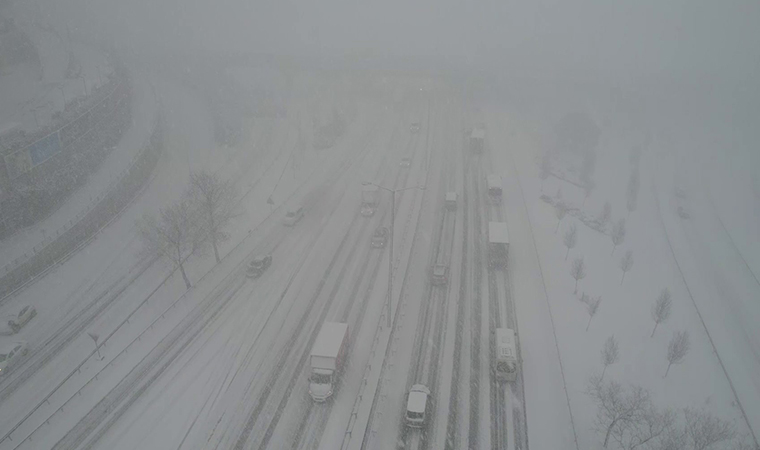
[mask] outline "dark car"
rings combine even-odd
[[[413,122],[410,126],[410,130],[411,132],[416,133],[420,131],[421,127],[421,126],[419,122]]]
[[[374,248],[384,248],[387,242],[389,235],[388,228],[384,227],[379,227],[375,232],[372,237],[371,242],[371,246]]]
[[[248,265],[247,272],[247,276],[250,278],[256,278],[260,277],[267,268],[271,265],[272,261],[272,255],[268,255],[261,258],[257,258],[250,261]]]

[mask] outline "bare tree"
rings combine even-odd
[[[583,260],[582,256],[579,258],[575,258],[572,263],[570,267],[570,274],[575,280],[575,289],[572,294],[578,294],[578,281],[582,280],[586,275],[586,264]]]
[[[579,257],[574,259],[571,266],[571,276],[575,279],[575,283],[574,294],[577,294],[577,287],[578,281],[582,279],[586,276],[585,267],[585,263],[583,257]]]
[[[588,320],[586,331],[589,329],[591,321],[595,315],[598,311],[601,301],[601,296],[589,300],[587,304],[587,311],[589,315],[589,322]]]
[[[634,260],[633,261],[632,251],[628,250],[623,257],[620,262],[620,267],[623,273],[621,279],[621,286],[625,276],[628,271],[632,268]]]
[[[731,423],[714,416],[706,411],[689,408],[685,408],[684,411],[685,424],[684,429],[685,439],[693,450],[706,450],[718,443],[732,440],[736,434],[735,430]]]
[[[543,192],[544,185],[544,181],[550,176],[551,172],[551,161],[547,152],[542,158],[541,163],[539,167],[539,177],[541,180],[541,189]]]
[[[678,364],[682,362],[690,347],[690,343],[688,331],[676,331],[668,346],[667,353],[668,366],[664,377],[666,377],[672,364]]]
[[[664,323],[669,317],[671,312],[672,300],[671,295],[668,289],[664,287],[652,308],[651,314],[655,324],[652,332],[650,338],[654,335],[656,329],[660,323]]]
[[[220,179],[217,175],[204,171],[191,174],[188,196],[197,213],[198,219],[206,238],[211,242],[217,264],[221,261],[218,249],[218,245],[229,238],[229,234],[223,230],[234,216],[234,211],[238,194],[236,186],[232,181]]]
[[[669,438],[669,433],[673,428],[676,417],[675,413],[670,409],[660,412],[650,402],[634,414],[632,420],[619,422],[612,428],[611,437],[618,443],[619,447],[625,450],[664,448],[668,448],[666,443]]]
[[[605,436],[603,445],[606,448],[614,430],[623,428],[638,420],[640,415],[651,406],[650,393],[644,389],[638,386],[631,387],[630,391],[626,391],[620,384],[614,381],[604,382],[601,377],[594,376],[589,379],[587,392],[598,408],[594,427]]]
[[[555,213],[558,220],[557,227],[556,225],[555,231],[555,235],[557,231],[562,220],[565,216],[567,212],[567,208],[564,202],[560,201],[555,206]]]
[[[621,218],[613,227],[611,238],[613,243],[613,247],[611,255],[614,254],[616,247],[624,242],[626,232],[625,223],[625,219]]]
[[[601,360],[604,367],[601,377],[603,379],[608,366],[615,363],[619,360],[619,351],[617,342],[613,334],[612,336],[608,337],[605,343],[601,352]]]
[[[678,426],[672,426],[667,430],[663,436],[660,441],[658,450],[685,450],[686,444],[684,441],[684,434],[682,429]]]
[[[603,206],[603,208],[598,218],[597,217],[597,221],[600,227],[602,228],[606,227],[607,224],[611,218],[612,214],[612,206],[608,200]]]
[[[584,191],[584,199],[582,203],[582,207],[585,207],[585,204],[587,200],[590,196],[595,187],[595,182],[594,184],[593,180],[588,180],[584,185],[583,187]]]
[[[187,289],[192,286],[186,274],[184,267],[185,260],[199,249],[201,241],[199,230],[195,223],[190,205],[187,200],[181,200],[160,210],[160,220],[152,215],[146,215],[138,223],[139,234],[146,252],[159,255],[166,258],[179,268]]]
[[[564,244],[567,248],[565,260],[567,260],[568,255],[570,250],[575,247],[577,239],[577,230],[575,224],[572,224],[566,232],[564,236]]]

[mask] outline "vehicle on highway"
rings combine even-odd
[[[488,193],[491,198],[495,201],[500,202],[502,194],[502,181],[500,176],[493,174],[488,175],[486,180],[487,182]]]
[[[485,130],[482,128],[476,128],[478,127],[472,129],[470,136],[469,143],[470,149],[473,153],[480,154],[484,150]]]
[[[19,332],[31,319],[35,317],[37,313],[35,307],[30,305],[24,305],[18,313],[18,314],[9,319],[8,324],[9,328],[14,334]]]
[[[373,216],[376,210],[379,203],[379,188],[374,185],[368,184],[363,186],[362,187],[362,200],[360,212],[362,216],[367,217]]]
[[[292,209],[288,210],[283,218],[283,222],[282,223],[286,226],[293,226],[299,222],[303,218],[304,212],[303,207],[299,206]]]
[[[409,157],[403,157],[401,160],[399,165],[402,167],[410,167],[411,165],[411,158]]]
[[[513,330],[508,328],[497,328],[495,337],[496,345],[496,357],[494,361],[494,374],[497,380],[506,381],[515,381],[517,376],[518,362],[516,350],[516,345],[515,334]]]
[[[272,262],[272,255],[267,255],[260,258],[255,258],[249,262],[246,273],[247,277],[252,278],[257,278],[261,276],[270,266]]]
[[[309,380],[309,393],[315,402],[323,402],[331,397],[343,367],[347,352],[348,344],[348,323],[325,322],[322,327],[314,343],[310,356],[311,374]]]
[[[25,356],[28,352],[28,347],[26,341],[18,341],[0,347],[0,375],[6,373],[9,368],[18,363],[21,357]]]
[[[419,122],[412,122],[410,126],[410,130],[412,133],[416,133],[420,131],[421,127],[421,126]]]
[[[449,192],[446,194],[445,201],[445,205],[448,210],[455,210],[457,205],[457,194],[454,192]]]
[[[426,386],[419,384],[413,385],[408,394],[407,399],[406,413],[405,418],[407,426],[415,428],[420,428],[425,426],[426,420],[430,406],[430,391]]]
[[[372,236],[371,241],[371,246],[374,248],[383,248],[386,246],[389,236],[389,229],[385,227],[379,227]]]
[[[433,285],[444,285],[448,283],[448,275],[449,269],[447,265],[437,264],[433,267],[431,279]]]
[[[489,222],[488,232],[489,246],[488,244],[489,258],[489,266],[492,268],[502,268],[506,267],[508,258],[509,240],[507,224],[504,222]]]

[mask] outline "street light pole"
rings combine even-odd
[[[412,189],[417,189],[424,190],[426,186],[411,186],[399,189],[392,189],[369,182],[363,182],[362,185],[372,185],[391,193],[392,198],[391,203],[391,216],[390,231],[389,265],[387,306],[387,318],[386,323],[389,328],[391,325],[392,297],[393,289],[392,279],[393,277],[393,258],[395,215],[395,196],[397,192]]]
[[[62,109],[65,110],[66,103],[66,99],[63,87],[64,86],[60,85],[58,87],[62,94],[63,101],[63,105]]]
[[[392,268],[393,258],[394,238],[395,214],[395,199],[396,191],[391,191],[392,200],[391,205],[391,215],[390,238],[389,261],[389,269],[388,284],[389,282],[387,301],[387,327],[390,328],[391,324],[392,295],[392,286],[393,272]]]

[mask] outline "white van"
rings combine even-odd
[[[415,428],[422,428],[425,424],[430,406],[430,391],[426,386],[418,384],[419,385],[413,385],[408,395],[407,401],[406,416],[405,418],[407,426]]]
[[[518,362],[516,348],[516,342],[514,330],[507,328],[496,328],[496,357],[494,363],[494,373],[497,379],[501,381],[516,381],[518,368]]]

